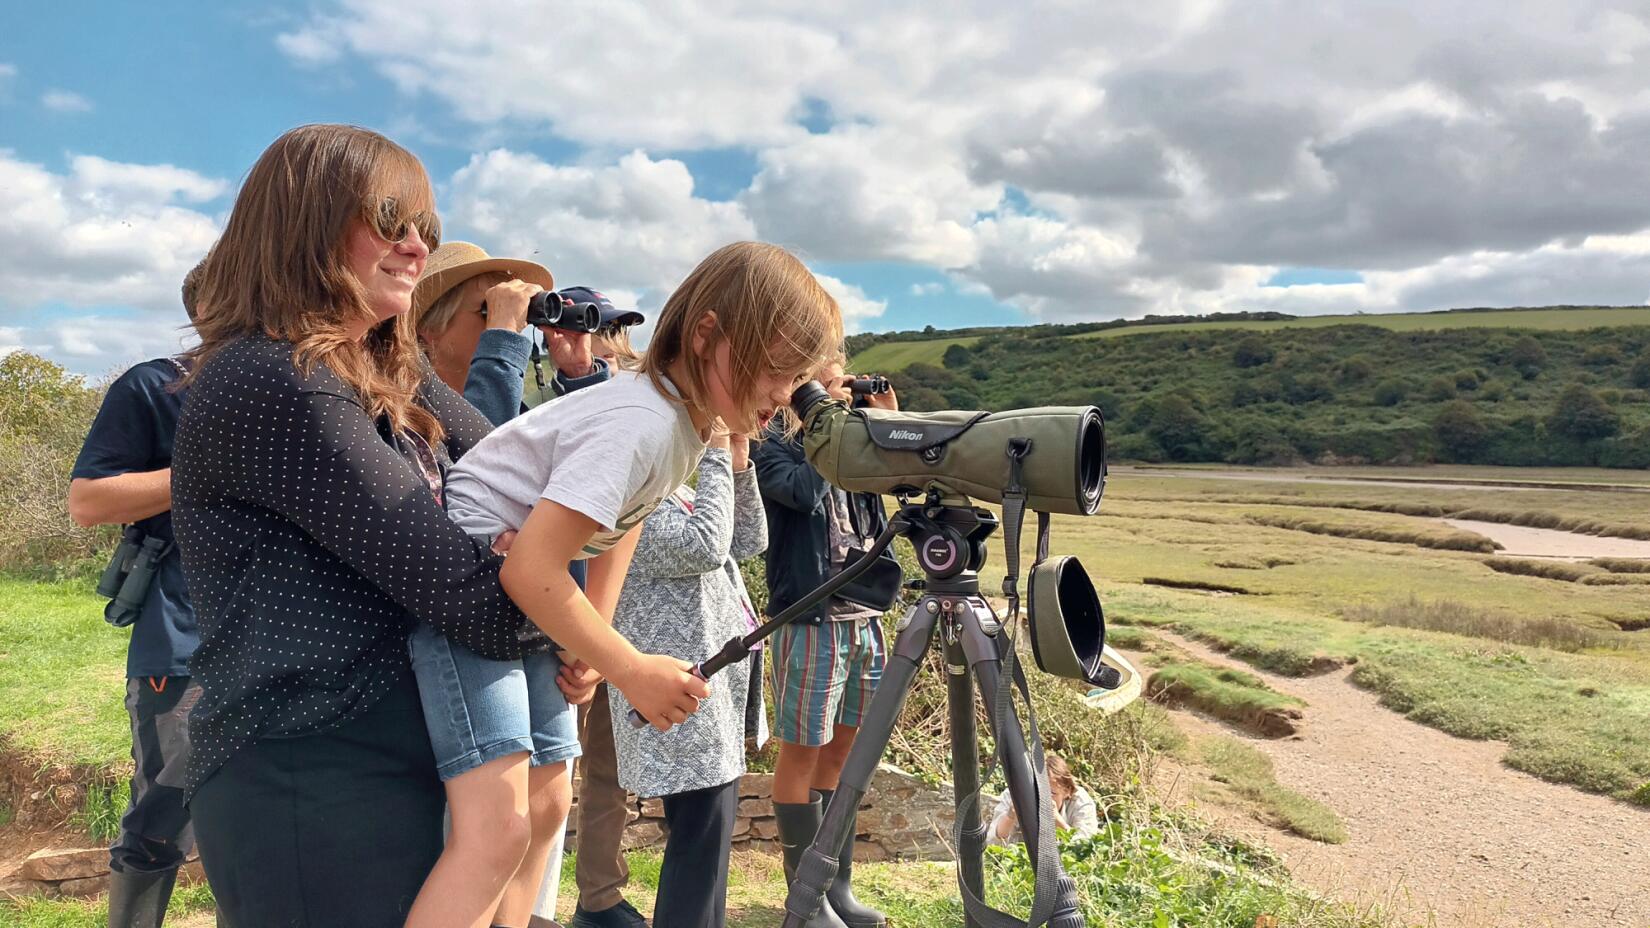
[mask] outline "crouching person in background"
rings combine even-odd
[[[185,394],[176,386],[186,371],[178,358],[159,358],[133,366],[111,385],[73,468],[68,503],[71,516],[79,525],[128,524],[127,539],[150,539],[159,556],[148,590],[125,589],[105,612],[111,624],[132,626],[127,663],[126,707],[131,721],[133,770],[130,802],[122,817],[118,839],[111,848],[110,928],[158,928],[162,923],[178,870],[195,843],[184,803],[184,778],[189,752],[187,715],[200,693],[186,665],[199,643],[194,612],[185,586],[171,521],[171,463],[173,440]],[[192,322],[195,316],[194,294],[204,262],[183,281],[183,302]]]

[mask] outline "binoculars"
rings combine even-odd
[[[580,333],[594,333],[600,326],[600,311],[598,305],[592,302],[577,303],[564,299],[554,291],[541,291],[530,298],[526,322],[533,326],[550,326]]]
[[[850,383],[851,393],[857,396],[886,394],[892,390],[892,386],[888,378],[877,375],[867,377],[853,378]]]
[[[170,544],[160,537],[146,535],[135,526],[127,526],[113,556],[101,575],[96,591],[99,595],[111,599],[104,612],[106,622],[117,628],[131,626],[139,616],[161,561],[170,550]]]

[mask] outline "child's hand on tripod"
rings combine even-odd
[[[698,709],[700,701],[709,696],[709,688],[706,681],[691,673],[692,664],[666,655],[645,654],[630,667],[622,680],[615,678],[613,682],[637,711],[659,731],[667,731],[672,725],[681,723]]]

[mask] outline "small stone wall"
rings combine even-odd
[[[882,764],[874,774],[870,790],[863,799],[857,821],[855,859],[866,860],[914,859],[948,861],[954,858],[950,838],[954,812],[950,786],[933,787],[890,765]],[[772,806],[772,774],[750,774],[742,777],[733,846],[779,852]],[[638,800],[632,797],[629,822],[623,843],[626,849],[663,845],[666,835],[661,799]],[[576,798],[574,815],[570,816],[567,845],[570,850],[576,846]]]

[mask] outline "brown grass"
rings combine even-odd
[[[1484,560],[1484,564],[1493,570],[1502,573],[1569,582],[1580,582],[1585,578],[1598,572],[1597,568],[1593,568],[1583,564],[1563,561],[1529,560],[1497,557]]]
[[[1597,648],[1626,648],[1630,642],[1621,633],[1584,626],[1568,620],[1550,617],[1532,618],[1505,612],[1484,609],[1449,600],[1423,601],[1412,595],[1406,599],[1381,606],[1353,606],[1344,611],[1345,618],[1373,625],[1406,627],[1445,632],[1464,636],[1570,652],[1577,652]]]
[[[1606,557],[1593,559],[1587,562],[1592,565],[1614,573],[1637,574],[1650,574],[1650,559],[1626,558],[1614,558]]]
[[[1488,538],[1469,532],[1428,527],[1407,528],[1341,524],[1317,521],[1300,516],[1260,514],[1245,515],[1245,520],[1253,524],[1330,536],[1392,543],[1409,544],[1427,548],[1491,553],[1502,547]]]

